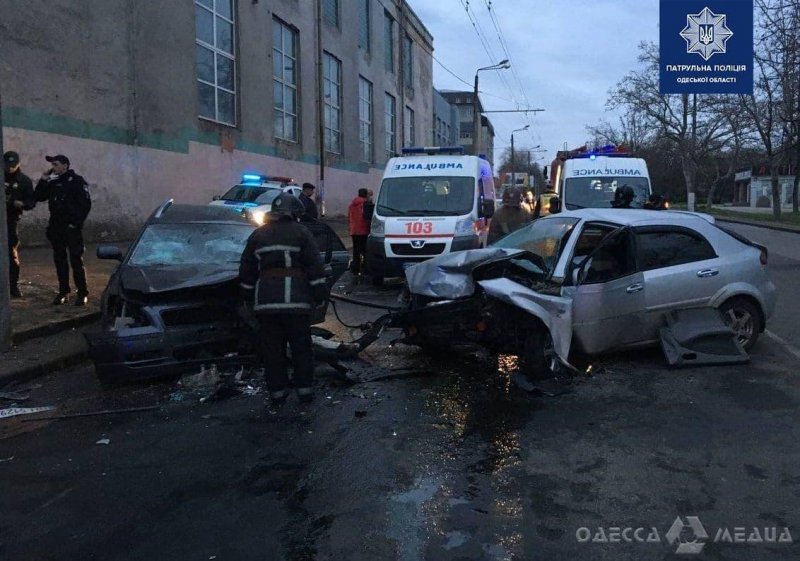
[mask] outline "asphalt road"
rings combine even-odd
[[[774,531],[800,540],[800,450],[798,363],[768,338],[760,341],[749,366],[668,370],[659,351],[607,357],[593,364],[593,375],[549,388],[567,392],[553,397],[527,394],[513,384],[514,360],[467,353],[432,360],[413,348],[391,344],[391,331],[350,367],[364,381],[353,386],[341,386],[327,366],[318,368],[318,400],[305,407],[292,400],[278,411],[266,407],[262,394],[205,403],[171,383],[117,388],[101,388],[86,367],[40,379],[27,406],[56,404],[58,414],[158,405],[155,411],[32,422],[20,417],[0,421],[0,480],[4,497],[0,520],[0,560],[349,560],[434,560],[674,559],[677,545],[668,543],[668,531],[677,517],[697,516],[708,536],[700,559],[799,559],[800,544],[763,542]],[[376,313],[342,305],[343,320],[357,324]],[[390,287],[376,294],[355,286],[352,296],[390,302],[394,295]],[[755,539],[756,526],[761,543],[734,543],[738,539]],[[350,331],[330,324],[345,339]]]
[[[768,248],[769,254],[769,268],[771,277],[777,288],[777,304],[774,316],[768,320],[767,331],[788,344],[800,359],[800,282],[800,233],[792,233],[733,223],[724,223],[725,226]]]

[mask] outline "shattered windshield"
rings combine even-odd
[[[429,176],[430,177],[401,177],[384,179],[380,189],[376,209],[379,214],[385,216],[424,216],[428,215],[461,216],[470,213],[473,207],[475,192],[475,178],[469,177]]]
[[[508,235],[494,243],[492,247],[519,249],[528,251],[541,257],[549,272],[554,269],[565,243],[579,220],[579,218],[555,217],[553,218],[543,218],[535,221],[529,225]]]
[[[156,224],[146,227],[127,264],[136,266],[173,265],[177,266],[219,264],[239,262],[247,240],[254,228],[246,224],[190,224]]]
[[[631,208],[643,208],[649,197],[649,183],[647,178],[641,177],[578,177],[566,179],[563,196],[563,202],[567,209],[572,210],[583,208],[612,208],[612,202],[617,188],[626,185],[632,187],[635,197],[631,204]]]

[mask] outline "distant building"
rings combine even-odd
[[[459,143],[460,133],[460,125],[458,108],[452,104],[434,88],[432,89],[433,101],[433,146],[454,146]]]
[[[235,183],[244,171],[256,171],[319,184],[324,170],[324,199],[328,214],[342,214],[359,187],[377,187],[386,161],[404,145],[431,143],[433,127],[432,86],[432,36],[404,0],[200,0],[181,2],[145,2],[130,0],[78,1],[26,0],[24,9],[4,9],[0,38],[4,147],[21,153],[23,167],[36,177],[45,169],[44,154],[67,154],[76,171],[88,179],[94,203],[86,231],[88,238],[128,237],[163,199],[203,204]],[[40,205],[24,223],[38,233],[46,216],[46,205]]]
[[[738,171],[735,175],[733,205],[738,206],[763,207],[772,208],[772,189],[770,172],[767,165],[758,165]],[[782,167],[779,171],[778,183],[781,190],[780,198],[781,206],[791,206],[795,171],[794,166],[788,165]]]
[[[473,118],[473,91],[438,90],[440,94],[451,104],[458,108],[460,131],[459,142],[469,154],[472,150],[474,125]],[[494,127],[486,116],[481,114],[481,124],[482,128],[481,135],[481,153],[485,154],[490,162],[494,163]],[[478,95],[478,112],[483,113],[484,109]]]

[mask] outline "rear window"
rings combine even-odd
[[[637,263],[640,270],[645,271],[715,258],[717,255],[708,241],[698,233],[683,230],[663,229],[648,229],[644,231],[637,231],[636,238],[636,245]]]

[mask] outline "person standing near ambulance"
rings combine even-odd
[[[18,286],[20,269],[18,223],[24,210],[31,210],[35,207],[34,191],[32,181],[28,176],[21,172],[19,154],[13,151],[9,151],[4,154],[7,225],[9,260],[9,274],[10,296],[14,298],[21,298],[22,296]]]

